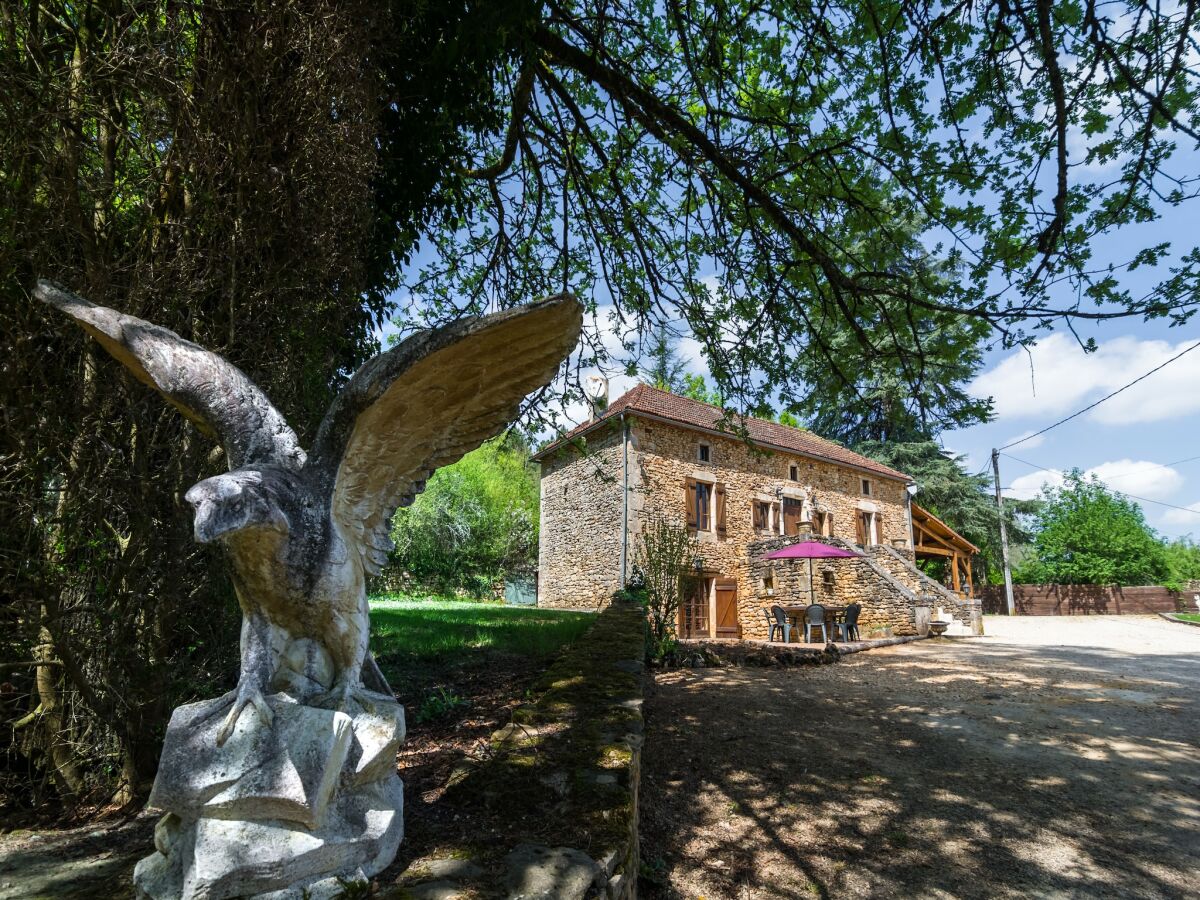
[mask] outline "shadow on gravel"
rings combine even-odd
[[[964,641],[932,647],[927,643],[872,654],[821,670],[781,671],[732,669],[663,675],[647,705],[647,743],[643,784],[643,892],[646,897],[960,897],[1184,897],[1200,883],[1199,664],[1189,655],[1141,655],[1103,647],[1051,648]]]
[[[0,900],[90,900],[95,897],[110,900],[126,900],[133,897],[132,870],[138,859],[152,852],[155,817],[146,816],[122,825],[106,827],[100,825],[53,831],[9,834],[0,839]]]

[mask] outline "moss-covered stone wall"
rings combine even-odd
[[[551,896],[565,900],[592,898],[619,900],[636,897],[638,870],[638,799],[643,728],[642,712],[645,615],[639,604],[617,600],[598,613],[595,624],[541,677],[532,690],[533,700],[516,711],[511,724],[492,735],[490,751],[484,762],[460,766],[440,802],[482,804],[488,814],[486,830],[460,846],[439,848],[436,858],[415,861],[400,880],[400,896],[424,896],[452,859],[455,871],[469,873],[456,885],[472,897]]]

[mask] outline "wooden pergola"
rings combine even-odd
[[[973,556],[980,552],[978,548],[955,531],[940,519],[914,502],[911,506],[915,557],[920,558],[945,560],[949,568],[952,588],[961,595],[974,595],[970,561]]]

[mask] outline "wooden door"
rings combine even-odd
[[[721,579],[717,581],[715,591],[715,605],[716,637],[740,638],[740,625],[738,617],[737,596],[737,582],[732,580]]]
[[[679,636],[685,639],[710,637],[709,624],[709,587],[712,583],[710,579],[699,579],[696,591],[684,600],[679,612]]]
[[[799,535],[803,506],[802,501],[791,498],[783,498],[782,511],[784,527],[784,534],[789,535]]]

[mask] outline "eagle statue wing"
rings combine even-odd
[[[242,371],[220,356],[186,340],[170,330],[93,303],[47,280],[39,280],[33,293],[37,298],[67,314],[141,381],[158,391],[204,433],[222,443],[230,471],[246,465],[272,463],[298,471],[306,459],[293,430],[264,394]]]
[[[498,433],[517,416],[522,399],[550,382],[578,339],[582,323],[582,305],[569,294],[417,334],[364,364],[347,383],[323,419],[305,470],[317,472],[328,486],[331,514],[356,546],[368,574],[378,574],[392,547],[388,532],[395,509],[409,503],[435,469],[450,464]]]

